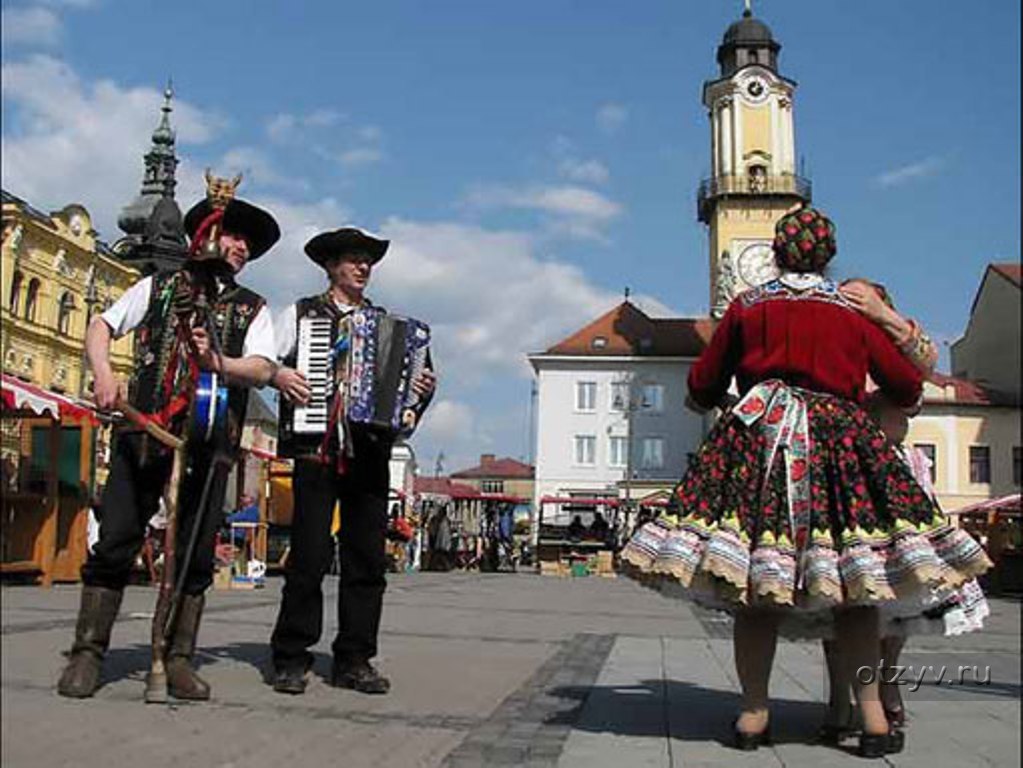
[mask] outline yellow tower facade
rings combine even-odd
[[[740,20],[729,26],[716,53],[721,76],[704,84],[703,102],[708,111],[711,139],[711,175],[701,182],[698,194],[698,219],[709,227],[710,287],[711,315],[720,317],[732,299],[742,291],[771,279],[776,273],[771,245],[776,220],[794,205],[811,200],[810,182],[797,173],[793,108],[796,83],[778,73],[777,59],[781,46],[773,38],[770,29],[747,9]]]

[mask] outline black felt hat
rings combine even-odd
[[[280,229],[276,221],[270,213],[237,197],[227,202],[220,225],[223,231],[244,236],[249,244],[249,262],[257,259],[272,247],[280,239]],[[208,199],[204,198],[190,209],[184,219],[184,225],[189,238],[194,241],[199,228],[215,210]]]
[[[388,250],[391,241],[379,238],[355,227],[344,227],[316,235],[306,243],[304,250],[311,259],[321,266],[331,257],[357,253],[367,253],[375,264],[380,261]]]

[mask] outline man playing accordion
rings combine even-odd
[[[331,522],[335,505],[340,504],[342,548],[337,634],[333,644],[332,684],[366,693],[386,694],[390,682],[369,663],[377,652],[377,638],[385,589],[387,509],[390,453],[396,436],[413,428],[435,390],[435,379],[425,345],[429,330],[417,321],[397,319],[375,306],[364,296],[373,267],[385,254],[390,243],[354,227],[319,233],[305,245],[305,253],[326,271],[330,285],[323,294],[302,299],[282,313],[274,328],[281,362],[272,383],[281,393],[279,455],[293,457],[294,517],[281,606],[271,641],[276,692],[303,694],[313,657],[308,649],[319,641],[323,626],[322,581],[332,560]],[[363,380],[375,358],[394,358],[396,353],[403,383]],[[397,420],[360,418],[366,399],[358,394],[382,398]],[[417,351],[403,346],[406,335],[423,341]],[[386,337],[372,335],[375,327],[397,329]]]

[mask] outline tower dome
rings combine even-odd
[[[717,60],[721,68],[721,75],[725,77],[729,76],[745,66],[757,64],[766,67],[773,71],[777,71],[777,55],[781,48],[780,44],[774,40],[770,28],[763,22],[753,17],[752,12],[747,9],[742,13],[742,18],[732,23],[725,32],[717,52]]]

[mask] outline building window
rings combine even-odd
[[[625,411],[629,403],[629,383],[625,381],[613,381],[610,387],[610,411]]]
[[[485,493],[504,494],[504,487],[503,480],[482,480],[480,486],[481,492]]]
[[[991,482],[990,461],[990,447],[986,446],[970,446],[969,450],[970,470],[970,482],[977,484],[986,484]]]
[[[643,405],[644,409],[655,412],[660,412],[663,410],[664,386],[660,384],[651,384],[643,386]]]
[[[643,439],[642,460],[642,467],[645,469],[656,469],[663,468],[664,464],[664,438],[658,437],[649,437]]]
[[[595,464],[595,452],[596,440],[595,436],[589,435],[576,435],[574,439],[574,456],[576,465],[591,465]]]
[[[65,336],[69,335],[70,322],[71,314],[74,309],[74,300],[71,292],[65,292],[61,297],[58,310],[58,323],[57,325],[58,333]]]
[[[1023,448],[1015,445],[1012,449],[1012,460],[1013,484],[1018,487],[1023,485]]]
[[[930,481],[933,486],[936,482],[936,446],[931,443],[915,443],[914,447],[922,453],[927,458],[929,465],[929,473]]]
[[[38,279],[34,278],[29,282],[24,315],[25,319],[34,322],[35,320],[37,300],[40,283]]]
[[[596,390],[597,386],[595,382],[585,382],[581,381],[576,383],[576,410],[579,411],[591,412],[595,410],[596,404]]]
[[[611,436],[609,439],[609,459],[608,464],[612,467],[626,467],[628,458],[627,455],[627,442],[628,438],[624,436]]]
[[[9,309],[12,314],[17,314],[20,306],[20,296],[23,279],[23,275],[20,271],[16,271],[13,276],[11,286],[9,298]]]

